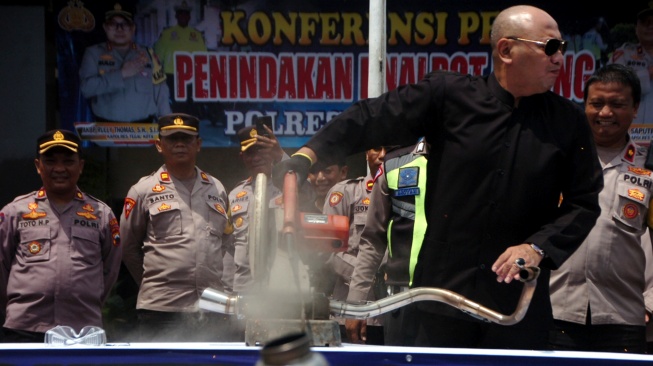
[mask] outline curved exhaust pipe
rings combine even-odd
[[[383,314],[397,309],[412,303],[423,301],[433,301],[445,303],[471,316],[481,320],[507,326],[516,324],[523,319],[529,307],[537,282],[540,271],[539,267],[524,267],[520,273],[520,279],[524,284],[518,303],[514,312],[509,315],[499,313],[470,300],[452,291],[437,288],[419,287],[372,302],[360,305],[349,304],[345,302],[333,300],[329,300],[330,313],[336,316],[348,318],[365,319]],[[201,295],[199,305],[200,309],[227,314],[243,315],[242,297],[237,295],[228,295],[220,291],[208,288]]]
[[[540,269],[536,267],[524,267],[520,273],[521,280],[524,284],[516,309],[511,315],[504,315],[470,300],[452,291],[437,288],[421,287],[411,289],[367,304],[359,305],[350,304],[340,301],[330,301],[330,310],[333,315],[348,318],[364,319],[377,316],[416,302],[425,301],[435,301],[447,304],[477,319],[502,325],[514,325],[523,319],[528,309],[537,283],[535,279],[539,276]]]

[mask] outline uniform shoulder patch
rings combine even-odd
[[[118,220],[114,216],[109,222],[110,227],[111,229],[112,243],[114,247],[119,247],[121,241],[120,237],[119,224]]]
[[[130,214],[135,206],[136,202],[134,199],[127,197],[124,202],[124,206],[123,210],[125,215],[125,219],[128,219]]]
[[[331,193],[328,200],[329,204],[331,207],[335,207],[337,205],[341,202],[344,195],[343,193],[338,191],[335,191]]]

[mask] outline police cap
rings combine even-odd
[[[642,21],[646,19],[647,17],[652,16],[653,16],[653,1],[651,1],[648,3],[649,7],[640,11],[637,15],[637,19],[638,21]]]
[[[106,12],[105,15],[105,20],[107,21],[116,16],[120,16],[131,23],[132,21],[133,23],[133,16],[130,12],[123,10],[122,6],[118,3],[116,3],[113,8],[113,9]]]
[[[182,1],[181,5],[178,5],[174,7],[175,12],[183,11],[188,12],[190,12],[192,9],[193,8],[189,6],[185,0],[183,1]]]
[[[258,133],[254,125],[241,128],[237,133],[237,136],[240,142],[241,146],[241,151],[245,151],[254,145],[257,141],[256,137]]]
[[[75,153],[81,153],[81,141],[77,134],[71,131],[60,129],[54,129],[46,132],[37,139],[37,152],[39,155],[45,153],[51,149],[57,147],[65,148]]]
[[[174,133],[180,132],[195,136],[199,135],[199,119],[196,117],[191,115],[180,113],[174,113],[169,115],[161,116],[158,120],[159,134],[162,136],[168,136]]]

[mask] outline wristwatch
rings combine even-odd
[[[545,258],[546,256],[546,254],[544,250],[543,250],[538,246],[536,244],[530,243],[531,248],[536,252],[542,257]]]

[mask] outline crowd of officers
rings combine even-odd
[[[75,184],[83,168],[81,142],[75,133],[64,130],[50,130],[38,139],[36,165],[44,185],[40,190],[17,198],[0,213],[0,234],[2,238],[2,278],[7,287],[2,299],[7,310],[3,338],[3,342],[42,342],[46,330],[62,324],[78,329],[88,325],[103,326],[116,331],[107,335],[129,341],[242,341],[245,327],[242,319],[200,310],[198,300],[204,287],[236,294],[246,292],[252,284],[248,248],[249,208],[253,203],[256,175],[261,174],[271,177],[273,165],[288,158],[269,128],[259,132],[254,125],[238,131],[242,159],[249,176],[228,192],[217,179],[195,166],[195,158],[201,144],[198,118],[178,113],[159,118],[160,136],[155,145],[165,162],[157,171],[139,180],[128,192],[119,221],[105,204],[81,191]],[[313,288],[336,300],[362,303],[406,291],[410,288],[418,253],[428,224],[425,215],[425,173],[430,145],[423,137],[413,146],[381,146],[366,151],[368,176],[346,179],[346,162],[326,160],[310,168],[303,190],[302,210],[349,217],[350,226],[348,248],[345,252],[322,253],[323,264],[314,275],[329,280],[315,282]],[[415,337],[417,318],[412,304],[366,321],[334,318],[341,323],[341,335],[344,342],[394,345],[411,345]],[[136,287],[135,325],[121,324],[133,332],[128,333],[102,319],[102,311],[111,295],[116,297],[121,259]],[[267,179],[269,210],[282,210],[282,190]],[[42,166],[52,165],[51,172]]]
[[[272,217],[283,208],[283,193],[275,172],[297,172],[301,211],[349,217],[349,238],[347,251],[317,253],[308,260],[311,291],[323,293],[327,298],[359,304],[404,292],[428,282],[425,273],[436,276],[437,268],[423,261],[430,224],[450,234],[445,221],[457,219],[443,215],[440,222],[429,222],[427,211],[435,209],[429,201],[427,177],[435,176],[431,169],[443,167],[428,164],[431,155],[442,156],[442,142],[432,130],[409,143],[393,146],[385,144],[366,149],[367,176],[347,178],[347,167],[339,153],[331,159],[323,152],[332,138],[313,140],[289,158],[268,126],[248,126],[238,131],[242,159],[249,175],[229,192],[218,179],[195,165],[202,146],[199,118],[191,114],[173,113],[158,117],[159,136],[154,145],[163,162],[158,170],[141,178],[127,192],[119,218],[105,203],[83,192],[76,184],[84,168],[82,144],[76,133],[60,129],[48,131],[37,139],[35,167],[44,184],[39,190],[19,196],[0,210],[0,307],[4,321],[1,342],[43,342],[45,333],[58,325],[69,326],[78,331],[87,325],[107,328],[109,340],[140,341],[244,341],[244,319],[199,309],[199,298],[207,287],[231,294],[247,293],[253,286],[249,237],[258,174],[266,175],[266,207]],[[526,113],[536,100],[572,117],[579,150],[569,149],[588,171],[565,171],[569,174],[592,176],[586,198],[601,190],[596,211],[588,198],[587,211],[576,198],[576,187],[564,187],[569,194],[559,197],[559,210],[586,216],[585,220],[564,222],[570,228],[598,220],[589,233],[569,254],[557,252],[555,246],[540,247],[538,241],[518,245],[500,256],[492,278],[484,264],[470,276],[487,276],[477,284],[464,283],[462,289],[477,288],[482,298],[493,299],[492,289],[510,289],[508,300],[521,284],[510,283],[520,269],[514,258],[545,266],[539,285],[547,299],[533,297],[531,308],[553,315],[548,346],[526,348],[647,353],[645,329],[651,310],[645,283],[645,245],[650,246],[647,229],[653,222],[647,208],[652,188],[651,173],[645,166],[646,149],[632,141],[628,132],[642,97],[638,77],[625,66],[607,65],[590,78],[585,85],[585,115],[550,93],[524,95]],[[504,339],[477,341],[468,334],[511,335],[509,327],[484,324],[463,314],[454,320],[412,304],[369,320],[332,318],[340,323],[343,342],[411,346],[424,344],[425,335],[417,332],[427,324],[457,324],[461,327],[430,329],[426,337],[431,346],[473,344],[493,348],[521,348],[522,344],[543,344],[525,340],[512,346]],[[542,48],[527,49],[531,57],[557,60],[564,50],[554,20],[537,8],[517,6],[497,19],[496,34],[512,15],[529,16],[555,37],[544,42],[514,37],[499,37],[498,53],[542,43]],[[102,316],[121,286],[121,265],[124,277],[135,284],[131,309],[135,316],[130,332],[120,332]],[[500,67],[476,93],[479,106],[484,93],[495,93],[505,102],[509,96],[497,80],[504,77]],[[460,85],[456,75],[434,72],[421,83]],[[321,136],[335,136],[356,110],[347,110]],[[388,96],[387,104],[398,103],[416,85]],[[555,125],[562,131],[536,131],[551,138],[565,136],[567,125]],[[527,144],[542,144],[544,156],[551,147],[530,135],[527,129],[517,132],[533,140]],[[519,124],[544,118],[545,114],[527,116],[516,113]],[[365,101],[368,114],[385,107],[380,101]],[[269,237],[280,235],[275,224],[269,224]],[[551,306],[547,310],[550,268],[551,274]],[[565,265],[550,264],[568,254]],[[516,157],[515,171],[524,168],[520,157]],[[492,233],[507,238],[510,228]],[[448,204],[466,205],[450,196]],[[542,171],[559,172],[548,164]],[[554,193],[557,181],[546,187]],[[450,169],[458,169],[452,160],[447,162]],[[521,211],[510,213],[517,222]],[[574,144],[555,141],[565,148]],[[461,343],[447,343],[447,337]],[[513,198],[496,197],[499,202]]]

